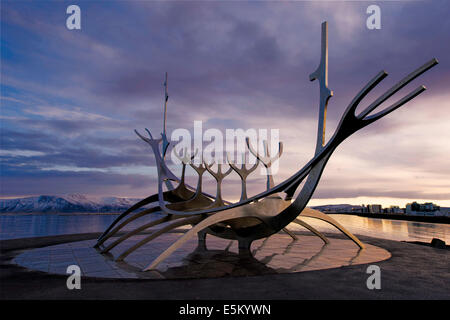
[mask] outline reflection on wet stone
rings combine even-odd
[[[277,234],[263,240],[255,241],[251,249],[252,254],[239,254],[237,242],[209,236],[206,248],[197,247],[197,240],[193,239],[175,253],[155,270],[148,272],[140,271],[181,234],[169,233],[161,237],[151,244],[141,247],[124,261],[114,261],[122,250],[141,240],[144,235],[138,236],[125,242],[107,254],[100,254],[100,250],[93,248],[95,240],[82,241],[62,244],[41,248],[29,250],[17,256],[13,262],[29,269],[58,274],[66,274],[67,265],[75,264],[80,266],[83,276],[107,278],[140,278],[149,279],[202,278],[236,276],[249,276],[280,273],[289,273],[334,268],[349,265],[368,263],[384,260],[390,257],[389,251],[368,244],[365,250],[360,250],[349,240],[330,238],[331,242],[325,245],[319,238],[307,235],[298,235],[298,240],[294,241],[286,234]]]

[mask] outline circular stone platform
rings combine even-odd
[[[122,262],[115,262],[114,258],[138,241],[142,240],[147,235],[139,235],[127,240],[115,248],[108,254],[100,254],[99,250],[93,248],[96,240],[90,240],[66,243],[28,250],[15,257],[12,262],[29,269],[55,274],[66,274],[67,266],[72,265],[78,265],[84,277],[117,278],[173,279],[182,278],[205,278],[229,276],[242,276],[281,273],[289,273],[336,268],[343,266],[371,263],[388,259],[392,256],[388,251],[377,246],[366,244],[366,249],[360,250],[352,241],[348,240],[329,238],[330,243],[326,245],[317,237],[297,234],[298,240],[294,241],[286,234],[277,234],[263,240],[254,241],[251,249],[253,256],[238,255],[237,241],[226,240],[211,236],[206,237],[207,250],[197,249],[197,239],[192,239],[161,264],[154,270],[146,272],[140,271],[145,267],[179,237],[180,233],[169,233],[163,235],[135,251]],[[117,239],[112,237],[106,244]]]

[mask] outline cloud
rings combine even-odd
[[[144,197],[148,195],[146,191],[151,189],[157,181],[154,178],[142,175],[131,174],[127,175],[97,172],[71,172],[49,171],[45,171],[38,173],[29,173],[25,175],[8,176],[4,177],[0,183],[3,197],[12,196],[37,195],[47,194],[58,195],[80,192],[87,194],[98,195],[129,196],[133,196]],[[24,193],[24,185],[28,186]]]
[[[356,93],[380,70],[385,69],[391,74],[361,104],[362,109],[405,75],[433,57],[440,59],[441,63],[388,102],[394,101],[422,83],[430,89],[406,106],[353,136],[340,147],[330,161],[315,195],[319,198],[333,197],[380,196],[446,198],[449,173],[446,156],[450,151],[448,141],[448,86],[450,82],[450,65],[445,59],[449,53],[447,13],[450,5],[443,0],[424,3],[382,2],[382,30],[367,30],[365,25],[367,2],[237,2],[225,3],[139,2],[125,3],[116,1],[106,8],[97,3],[87,2],[81,5],[84,14],[81,33],[68,31],[64,23],[64,3],[38,5],[27,2],[5,2],[2,9],[2,113],[0,118],[2,131],[2,195],[23,195],[40,193],[39,185],[48,193],[87,191],[94,194],[143,195],[154,187],[154,163],[149,147],[135,136],[133,129],[149,128],[155,136],[162,130],[163,85],[164,72],[169,72],[168,133],[179,127],[192,130],[194,120],[204,120],[204,128],[256,128],[279,129],[285,148],[277,181],[288,178],[313,156],[318,106],[318,83],[309,81],[308,77],[319,65],[320,39],[320,22],[329,20],[329,87],[335,92],[327,111],[327,138],[331,136],[343,112]],[[224,188],[230,198],[240,197],[238,176],[232,176]],[[249,183],[253,192],[264,191],[264,177],[257,177]],[[213,181],[206,183],[214,193]],[[191,183],[195,185],[195,175],[191,172]]]
[[[91,121],[106,120],[110,120],[111,118],[97,114],[93,113],[85,112],[81,111],[79,107],[74,110],[66,110],[61,108],[46,106],[39,106],[33,109],[24,109],[23,112],[30,114],[37,115],[41,116],[47,119],[51,119],[64,120],[70,119],[73,121],[84,121],[86,120]]]

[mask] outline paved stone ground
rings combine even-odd
[[[298,235],[295,241],[288,235],[284,233],[279,233],[263,240],[255,241],[252,246],[252,255],[239,255],[237,241],[227,240],[212,236],[208,237],[206,242],[207,250],[197,247],[197,237],[193,238],[159,265],[155,270],[145,272],[141,271],[170,245],[178,239],[181,234],[173,232],[161,236],[138,249],[127,257],[125,261],[114,261],[122,252],[144,239],[148,235],[138,235],[124,241],[106,254],[100,254],[98,249],[93,248],[96,240],[89,240],[72,242],[28,250],[15,257],[12,262],[28,269],[66,275],[66,268],[71,265],[79,265],[83,276],[103,278],[136,278],[153,279],[208,278],[228,276],[243,276],[282,273],[288,273],[335,268],[343,266],[370,263],[387,259],[391,256],[389,252],[381,248],[367,244],[365,249],[361,250],[357,245],[347,239],[330,239],[330,243],[326,244],[318,237],[309,235]],[[118,238],[111,238],[104,245],[114,242]]]
[[[1,257],[0,264],[0,299],[227,299],[255,299],[259,300],[270,299],[450,299],[450,252],[447,250],[394,241],[364,237],[360,237],[364,242],[387,249],[393,255],[390,259],[375,263],[381,268],[382,290],[368,290],[366,286],[367,276],[366,271],[368,264],[347,266],[333,269],[283,274],[267,274],[259,276],[227,277],[204,279],[162,279],[164,280],[82,278],[82,290],[67,290],[66,285],[67,276],[50,274],[31,270],[10,264],[13,258],[28,249],[69,242],[93,239],[100,234],[80,234],[26,239],[6,240],[0,242]],[[342,238],[329,233],[330,238]]]

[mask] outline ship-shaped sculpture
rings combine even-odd
[[[315,190],[324,169],[334,150],[349,136],[397,109],[426,90],[425,86],[420,86],[396,102],[380,111],[373,113],[378,107],[413,80],[437,64],[436,58],[431,60],[408,75],[380,96],[361,112],[356,115],[356,108],[369,92],[377,86],[388,74],[382,70],[362,88],[350,103],[342,116],[333,136],[325,144],[325,125],[327,104],[333,93],[328,87],[328,27],[326,21],[322,25],[321,46],[321,58],[319,66],[310,76],[311,81],[318,80],[320,89],[318,132],[314,157],[300,170],[283,182],[275,185],[270,169],[273,162],[278,159],[282,152],[281,142],[277,156],[270,156],[267,144],[262,154],[255,150],[247,137],[246,141],[248,149],[257,159],[257,163],[248,169],[245,164],[239,167],[228,160],[228,171],[222,172],[222,165],[218,163],[216,172],[212,170],[212,165],[203,162],[197,165],[193,163],[194,156],[184,149],[176,155],[182,161],[182,173],[180,179],[169,169],[165,162],[165,155],[169,144],[165,133],[166,111],[168,98],[167,89],[167,73],[165,82],[164,129],[160,139],[155,139],[147,128],[148,137],[143,136],[135,130],[136,134],[144,141],[148,143],[154,152],[158,175],[158,193],[141,200],[119,216],[104,232],[98,240],[96,246],[102,253],[106,253],[127,239],[155,226],[163,225],[123,252],[117,258],[120,262],[135,250],[167,232],[182,226],[193,226],[142,271],[152,270],[193,236],[198,235],[199,246],[205,247],[206,234],[238,241],[240,253],[249,253],[251,244],[255,240],[268,237],[283,230],[295,239],[295,235],[285,228],[291,223],[299,224],[321,238],[326,243],[330,242],[324,235],[302,220],[303,217],[319,219],[333,225],[363,250],[364,244],[331,217],[321,212],[306,207]],[[232,203],[222,200],[221,187],[224,178],[233,170],[240,176],[242,188],[240,202]],[[247,197],[246,182],[247,176],[256,169],[259,161],[267,170],[267,190],[251,197]],[[163,213],[162,217],[147,223],[118,237],[117,233],[132,221],[153,213]],[[202,176],[207,170],[217,181],[217,191],[215,196],[202,192]],[[199,174],[196,189],[185,184],[185,169],[188,164]],[[157,202],[157,206],[141,211],[136,211],[146,205]],[[294,197],[295,192],[303,181],[305,181],[298,194]],[[178,185],[173,187],[172,182]]]

